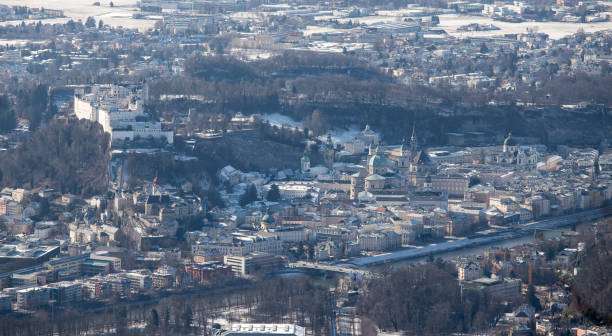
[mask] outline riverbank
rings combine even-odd
[[[430,245],[418,248],[404,249],[374,256],[368,256],[353,258],[344,264],[348,263],[360,267],[367,267],[385,264],[391,264],[399,261],[416,259],[426,257],[430,255],[437,255],[448,252],[472,248],[478,246],[495,246],[496,243],[517,239],[528,235],[533,234],[534,230],[547,230],[556,229],[587,221],[595,220],[612,215],[612,207],[607,207],[598,209],[589,210],[528,223],[515,228],[510,228],[487,236],[461,239]]]

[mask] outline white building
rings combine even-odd
[[[220,334],[224,336],[243,335],[280,335],[303,336],[305,335],[305,328],[296,325],[288,324],[233,324],[223,327],[225,331]]]
[[[173,144],[173,132],[169,130],[164,130],[160,122],[154,121],[144,121],[147,116],[144,111],[144,104],[148,98],[148,87],[144,85],[135,85],[123,86],[111,84],[107,85],[97,85],[77,90],[74,97],[74,113],[78,119],[85,119],[99,123],[103,128],[105,132],[110,134],[112,142],[142,138],[165,139],[169,144]]]
[[[297,199],[304,198],[311,193],[311,187],[306,185],[293,185],[289,184],[287,185],[280,185],[279,190],[280,194],[283,199]]]

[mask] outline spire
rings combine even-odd
[[[411,149],[414,153],[416,151],[417,145],[417,141],[415,131],[415,123],[413,123],[412,133],[411,136],[410,141]]]
[[[328,149],[333,149],[334,146],[333,143],[331,136],[331,132],[328,132],[326,143],[327,144],[325,144]]]
[[[404,137],[402,140],[402,141],[400,149],[402,153],[408,150],[406,138]]]
[[[308,161],[310,161],[309,158],[307,149],[305,149],[303,155],[301,159],[303,162]]]
[[[152,195],[156,195],[155,194],[158,184],[158,173],[156,170],[156,174],[154,179],[153,180],[153,184]]]

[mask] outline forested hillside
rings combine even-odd
[[[573,304],[576,309],[587,317],[597,322],[602,322],[612,326],[612,219],[608,219],[605,223],[597,226],[597,230],[590,235],[584,257],[578,274],[574,281],[572,289],[572,294]]]
[[[598,144],[603,136],[611,131],[612,119],[598,104],[610,104],[610,97],[605,89],[609,79],[580,73],[571,78],[559,76],[545,80],[541,88],[520,87],[513,91],[471,90],[466,87],[452,87],[442,84],[434,87],[417,84],[407,86],[394,80],[390,75],[351,55],[324,55],[312,53],[289,52],[269,59],[246,63],[229,57],[194,56],[186,61],[184,74],[170,79],[149,81],[153,102],[150,106],[157,116],[170,120],[177,114],[177,108],[166,101],[154,100],[159,96],[169,94],[198,95],[202,100],[181,103],[193,112],[190,122],[192,128],[206,128],[201,116],[213,114],[254,113],[281,113],[303,123],[305,127],[325,132],[333,127],[356,125],[362,127],[367,123],[381,132],[385,142],[396,143],[410,134],[413,124],[417,126],[420,139],[430,145],[447,144],[446,134],[453,132],[486,131],[502,134],[510,132],[518,136],[537,136],[544,144]],[[595,103],[586,109],[562,110],[560,104],[574,104],[578,101]],[[460,65],[470,69],[492,69],[495,64],[489,63]],[[315,109],[323,122],[315,127],[311,123]],[[510,67],[517,60],[509,56],[498,61]],[[605,127],[593,129],[594,123]]]
[[[47,186],[63,193],[70,193],[87,196],[106,191],[108,176],[109,146],[108,135],[104,133],[99,125],[87,121],[65,120],[54,120],[35,132],[21,145],[2,156],[0,160],[1,186],[32,188],[38,186]]]
[[[492,321],[497,320],[508,307],[503,306],[498,298],[490,297],[480,291],[464,289],[462,293],[457,280],[450,272],[454,266],[441,261],[414,266],[393,272],[382,278],[373,280],[368,287],[365,295],[361,300],[359,305],[360,313],[372,320],[378,328],[390,331],[407,331],[415,335],[436,335],[486,330]],[[366,329],[363,335],[368,335]]]

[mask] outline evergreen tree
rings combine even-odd
[[[245,191],[241,196],[239,200],[239,204],[242,206],[245,206],[257,200],[258,199],[258,195],[256,187],[252,184],[250,184]]]
[[[266,196],[266,200],[273,202],[275,202],[279,201],[281,197],[278,185],[274,184],[272,184],[272,185]]]
[[[5,96],[0,96],[0,132],[4,132],[12,130],[16,127],[16,118],[15,113],[10,106],[8,98]]]
[[[86,26],[88,28],[94,28],[96,27],[96,23],[94,18],[90,16],[86,19],[85,27]]]
[[[150,322],[151,326],[155,327],[155,328],[159,327],[159,316],[157,311],[154,307],[151,311],[151,320]]]
[[[536,309],[536,311],[540,311],[541,309],[541,305],[539,300],[536,296],[535,293],[535,289],[533,285],[530,285],[528,288],[527,295],[527,299],[528,303]]]
[[[187,331],[191,329],[191,325],[193,321],[193,312],[190,306],[187,306],[182,316],[182,318],[184,325],[184,330],[188,330]]]
[[[314,258],[314,245],[312,244],[308,244],[308,258],[311,262]]]
[[[214,186],[211,186],[206,193],[207,201],[212,208],[216,207],[223,208],[225,207],[225,203],[221,197],[219,193]]]
[[[48,87],[45,85],[38,85],[29,90],[19,91],[17,98],[17,111],[19,112],[19,116],[29,121],[30,125],[30,130],[36,130],[42,121],[44,116],[47,111],[49,95],[48,94]]]

